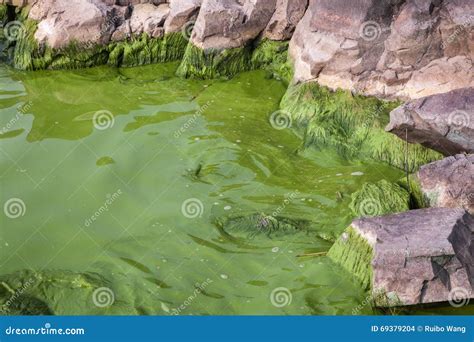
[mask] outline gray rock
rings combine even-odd
[[[292,36],[297,24],[299,23],[305,12],[308,4],[308,0],[277,0],[276,10],[265,30],[264,37],[278,41],[289,40]]]
[[[449,301],[454,305],[458,305],[461,299],[465,302],[474,297],[474,218],[463,209],[429,208],[387,216],[355,220],[351,227],[353,233],[372,249],[371,261],[367,264],[351,264],[343,257],[360,251],[349,250],[351,245],[346,232],[334,245],[341,249],[340,257],[335,259],[352,272],[356,271],[355,266],[369,269],[365,272],[372,272],[371,289],[376,306],[411,305]]]
[[[196,46],[202,49],[223,49],[241,47],[245,45],[257,37],[265,28],[269,22],[276,8],[276,0],[204,0],[202,4],[201,9],[194,27],[194,31],[191,38],[192,43]]]
[[[163,26],[168,15],[170,11],[168,4],[163,4],[156,6],[152,4],[140,4],[134,6],[132,14],[130,20],[130,28],[133,35],[139,35],[145,33],[154,38],[159,37],[163,35]]]
[[[474,154],[469,155],[458,155],[449,157],[426,165],[421,168],[417,175],[424,196],[431,207],[464,208],[472,214],[474,214]]]
[[[414,143],[419,143],[425,146],[436,150],[445,155],[451,155],[465,152],[470,153],[474,153],[474,87],[455,90],[447,93],[427,97],[409,102],[397,108],[390,115],[390,122],[386,130],[404,139],[408,129],[408,141]]]
[[[201,5],[202,0],[170,0],[170,13],[164,25],[166,33],[173,32],[178,32],[183,29],[186,25],[190,25],[189,29],[191,32],[187,33],[189,38],[196,19]]]

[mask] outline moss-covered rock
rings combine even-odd
[[[397,182],[398,186],[399,185],[410,193],[410,209],[418,209],[427,208],[428,206],[427,202],[423,194],[420,183],[415,174],[412,174],[407,177],[404,177]]]
[[[336,241],[329,251],[327,255],[331,259],[353,275],[361,284],[365,290],[369,290],[372,285],[372,280],[373,276],[371,263],[374,255],[373,247],[350,226],[346,230]]]
[[[256,69],[267,69],[276,76],[283,79],[288,82],[291,78],[292,74],[292,70],[288,60],[288,42],[278,42],[265,39],[244,47],[220,50],[211,49],[203,50],[190,43],[187,48],[185,55],[177,73],[179,76],[188,78],[192,77],[204,79],[208,79],[220,77],[230,78],[240,72]]]
[[[410,208],[410,193],[406,190],[397,184],[389,182],[385,180],[382,180],[376,183],[365,183],[360,190],[352,194],[352,200],[350,204],[350,208],[357,217],[368,217],[379,216],[392,213],[397,213],[409,210]]]
[[[332,91],[327,88],[319,86],[316,82],[312,82],[290,86],[281,103],[281,108],[291,119],[294,125],[303,131],[306,146],[325,147],[335,147],[341,155],[349,159],[356,157],[368,157],[385,162],[401,169],[407,169],[411,172],[415,171],[422,165],[441,158],[440,154],[416,144],[407,144],[397,137],[385,132],[384,128],[389,120],[389,113],[398,104],[394,102],[384,102],[377,99],[351,94],[351,92],[342,90]]]

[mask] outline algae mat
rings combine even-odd
[[[175,77],[176,63],[127,69],[99,68],[77,71],[16,72],[3,65],[0,69],[0,163],[2,208],[0,239],[0,302],[3,314],[333,314],[373,313],[358,285],[325,257],[297,257],[304,253],[328,251],[331,241],[351,222],[350,195],[368,181],[395,180],[401,176],[399,171],[379,163],[341,160],[334,151],[302,151],[300,138],[291,130],[272,125],[269,118],[277,108],[286,86],[260,71],[245,73],[230,81],[181,80]]]

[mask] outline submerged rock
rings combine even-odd
[[[474,154],[469,155],[459,155],[448,157],[442,160],[428,164],[422,167],[418,173],[417,176],[423,194],[428,205],[432,207],[464,208],[472,214],[474,214]]]
[[[364,287],[370,289],[376,306],[413,305],[458,300],[462,297],[466,300],[474,297],[474,217],[462,209],[430,208],[411,211],[382,217],[366,218],[355,220],[329,251],[328,256],[356,277]]]
[[[438,151],[446,155],[451,155],[465,152],[470,153],[474,153],[474,87],[459,89],[447,93],[430,96],[409,102],[392,111],[390,115],[390,122],[386,130],[404,139],[408,136],[408,141],[414,143],[418,143]]]
[[[365,183],[360,190],[352,194],[352,199],[350,207],[354,214],[358,217],[366,217],[379,216],[392,213],[396,213],[406,211],[410,209],[410,196],[409,192],[400,186],[394,183],[391,183],[385,180],[382,180],[376,183]]]

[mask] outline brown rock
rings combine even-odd
[[[421,168],[417,175],[424,196],[431,207],[464,208],[472,214],[474,214],[474,155],[458,155],[449,157],[426,165]]]
[[[370,267],[372,271],[372,292],[377,306],[412,305],[449,301],[453,301],[462,299],[466,302],[474,296],[474,217],[462,209],[432,208],[410,211],[394,215],[380,217],[359,219],[352,223],[352,228],[356,235],[373,248],[372,263],[363,267]],[[348,233],[344,233],[338,242],[343,247]]]
[[[409,102],[392,111],[390,115],[390,122],[386,129],[387,131],[395,134],[404,139],[408,132],[408,142],[419,143],[438,151],[446,155],[451,155],[465,152],[470,153],[474,153],[474,88],[464,88],[442,94],[434,95]]]
[[[240,1],[230,0],[204,0],[194,28],[191,40],[193,44],[202,49],[221,49],[241,47],[253,40],[264,30],[271,18],[275,10],[276,0],[244,0]]]
[[[308,4],[308,0],[278,0],[276,6],[276,10],[271,19],[264,33],[264,36],[272,40],[289,40],[292,36],[297,24],[299,23],[305,12]]]
[[[168,15],[170,11],[168,4],[164,4],[157,6],[150,4],[140,4],[134,6],[132,14],[130,20],[130,25],[131,31],[133,35],[139,35],[143,33],[146,33],[152,37],[156,38],[162,36],[163,31],[158,29],[161,27],[162,28]]]

